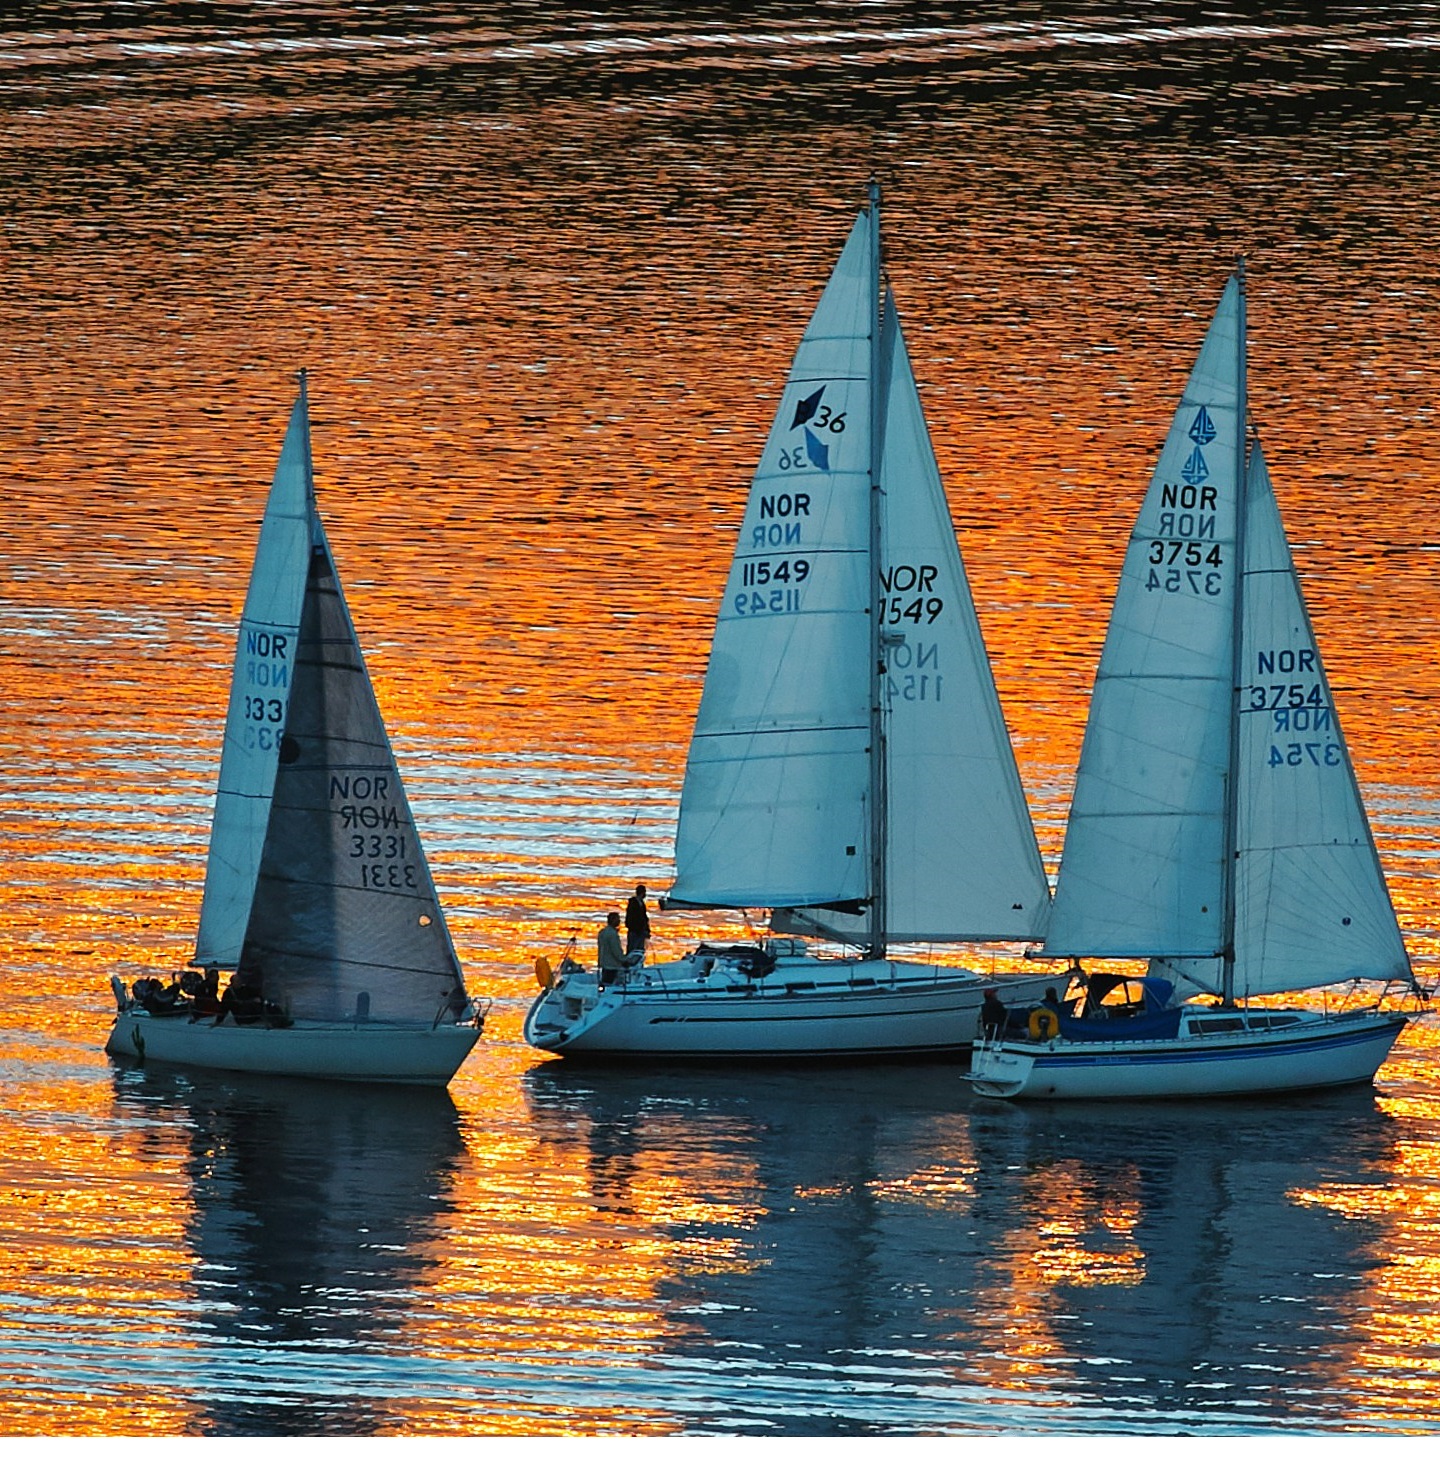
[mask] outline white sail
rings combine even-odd
[[[853,903],[869,893],[869,657],[870,384],[875,267],[867,215],[861,214],[804,335],[750,491],[735,557],[721,605],[682,791],[673,900],[730,907]]]
[[[274,785],[280,738],[287,712],[311,541],[311,481],[308,411],[303,388],[292,412],[264,516],[241,622],[233,670],[195,958],[200,963],[232,969],[238,962],[254,891]]]
[[[1224,293],[1175,417],[1130,540],[1093,693],[1045,948],[1052,955],[1179,956],[1218,955],[1224,945],[1226,806],[1234,680],[1235,528],[1241,444],[1243,296],[1234,279]]]
[[[336,1021],[361,1013],[378,1021],[429,1023],[464,1004],[463,982],[444,918],[331,557],[317,516],[292,687],[264,847],[242,955],[243,966],[259,973],[267,999],[279,1003],[297,1020]]]
[[[1309,620],[1261,450],[1256,443],[1250,458],[1243,543],[1241,680],[1238,695],[1237,867],[1234,989],[1237,994],[1259,994],[1326,984],[1353,978],[1409,978],[1411,970]]]
[[[881,624],[888,641],[884,684],[887,818],[885,931],[892,941],[1031,939],[1043,936],[1049,903],[1048,885],[893,298],[887,294],[881,356],[884,370],[880,465],[882,512]],[[822,912],[775,915],[771,926],[782,930],[838,934],[859,939],[868,933],[865,918]]]

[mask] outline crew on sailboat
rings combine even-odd
[[[644,884],[637,884],[634,893],[627,903],[625,918],[626,938],[626,953],[633,957],[631,964],[643,962],[651,933],[649,919],[645,901],[647,890]]]
[[[246,1025],[269,1019],[264,998],[262,980],[258,970],[242,961],[242,967],[235,972],[221,999],[213,1025],[222,1025],[228,1016],[238,1025]]]
[[[209,965],[205,970],[192,1002],[192,1021],[205,1016],[218,1015],[222,1004],[219,992],[220,977],[218,968]]]
[[[621,945],[620,932],[621,917],[618,911],[611,911],[607,916],[607,922],[597,933],[597,967],[599,974],[599,987],[603,989],[618,982],[629,961]]]

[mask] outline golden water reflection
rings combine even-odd
[[[1087,698],[1125,538],[1184,374],[1235,254],[1250,258],[1253,402],[1403,926],[1426,979],[1440,975],[1434,497],[1437,127],[1429,105],[1435,17],[1419,6],[1327,15],[1281,6],[1245,34],[1190,5],[1051,14],[986,3],[964,21],[885,4],[846,14],[806,4],[578,16],[507,3],[481,26],[440,6],[222,14],[180,4],[94,30],[42,2],[25,30],[0,27],[0,434],[4,822],[0,822],[0,1432],[407,1433],[1056,1427],[1430,1427],[1440,1421],[1428,1344],[1436,1292],[1436,1027],[1411,1027],[1369,1098],[1207,1118],[999,1111],[973,1106],[954,1073],[595,1078],[543,1065],[519,1040],[534,954],[581,944],[637,879],[665,889],[686,743],[745,489],[794,346],[873,168],[884,182],[888,259],[978,608],[1048,860],[1056,860]],[[263,500],[299,367],[309,368],[321,507],[471,985],[497,1004],[447,1108],[114,1071],[100,1056],[112,968],[176,965],[194,936],[230,649]],[[745,929],[740,919],[660,916],[660,953]]]

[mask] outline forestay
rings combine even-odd
[[[295,1019],[329,1021],[367,1014],[374,1020],[429,1023],[465,1004],[460,970],[318,515],[314,522],[297,659],[261,862],[244,942],[243,963],[259,970],[267,999],[281,1004]]]
[[[672,898],[683,902],[735,908],[861,901],[869,890],[869,622],[870,374],[874,263],[866,215],[859,217],[803,338],[749,494],[736,554],[722,602],[683,785]]]
[[[309,556],[312,496],[307,404],[303,388],[292,413],[266,507],[242,616],[233,671],[195,957],[198,963],[229,969],[238,964],[268,822],[281,734],[288,706]]]
[[[1238,753],[1237,872],[1234,987],[1237,994],[1258,994],[1325,984],[1354,977],[1409,978],[1411,970],[1339,724],[1259,443],[1252,450],[1248,471],[1241,617],[1242,639]]]
[[[1235,533],[1241,438],[1243,301],[1238,281],[1231,280],[1203,344],[1129,542],[1095,684],[1045,947],[1055,955],[1214,956],[1223,948],[1225,920],[1226,773],[1230,759],[1236,597]]]

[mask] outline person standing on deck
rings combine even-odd
[[[645,900],[647,891],[644,884],[637,884],[635,891],[627,903],[625,920],[626,930],[626,950],[628,954],[639,956],[633,963],[640,963],[647,948],[651,930]]]
[[[618,911],[608,913],[606,925],[597,934],[597,966],[599,974],[599,988],[603,990],[607,986],[616,982],[625,966],[625,956],[622,950],[619,930],[620,916]]]

